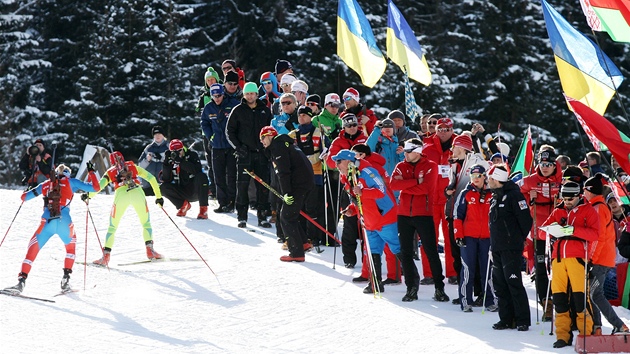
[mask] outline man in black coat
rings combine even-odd
[[[304,153],[294,144],[294,140],[287,135],[279,135],[273,127],[267,126],[260,130],[260,141],[270,154],[274,165],[280,187],[280,192],[283,196],[283,203],[279,218],[284,235],[288,242],[289,256],[281,256],[280,260],[286,262],[304,262],[304,248],[310,248],[306,234],[299,222],[300,212],[310,191],[314,189],[314,176],[312,165]]]
[[[248,189],[251,177],[243,170],[251,170],[265,182],[269,184],[270,174],[268,164],[268,160],[263,151],[263,147],[259,139],[259,133],[263,127],[270,125],[272,115],[270,110],[263,101],[258,99],[258,86],[252,82],[247,82],[244,87],[243,92],[244,96],[240,104],[233,108],[228,119],[226,130],[228,141],[236,151],[237,161],[237,181],[236,204],[238,223],[238,227],[242,228],[246,227],[249,202]],[[256,193],[258,225],[265,228],[270,228],[271,224],[267,221],[267,213],[270,208],[268,190],[260,184],[256,184]]]
[[[518,186],[508,178],[509,173],[506,165],[500,164],[492,167],[488,173],[488,184],[493,192],[493,199],[491,203],[489,221],[493,268],[492,278],[498,300],[500,321],[493,325],[494,330],[501,330],[509,328],[516,328],[520,331],[527,331],[531,325],[531,319],[527,295],[522,282],[521,273],[522,255],[525,240],[531,228],[533,220],[530,214],[528,205]]]

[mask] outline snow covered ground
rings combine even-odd
[[[573,352],[573,348],[553,349],[554,336],[549,335],[549,323],[536,325],[536,303],[530,300],[533,325],[529,332],[495,331],[490,326],[499,320],[497,313],[461,312],[458,306],[432,301],[433,286],[421,286],[418,301],[403,304],[404,285],[387,286],[382,298],[362,294],[362,286],[349,281],[361,270],[343,268],[340,249],[333,269],[334,248],[326,247],[324,254],[308,253],[304,264],[279,262],[279,257],[285,253],[276,241],[275,232],[252,227],[245,230],[236,228],[235,215],[211,215],[211,220],[195,220],[198,209],[196,202],[186,218],[175,217],[176,209],[167,200],[165,209],[217,274],[218,280],[202,262],[164,262],[122,266],[117,264],[146,259],[139,223],[132,210],[128,210],[117,234],[109,270],[75,264],[72,285],[81,292],[52,298],[59,290],[65,252],[61,241],[56,236],[41,250],[27,281],[24,295],[55,299],[55,304],[0,295],[0,351],[7,353],[105,352],[112,353],[212,353],[216,352],[297,353],[313,352],[320,353],[502,353]],[[0,250],[0,287],[14,286],[30,238],[38,225],[43,203],[40,198],[24,203]],[[197,258],[197,254],[167,217],[154,203],[154,197],[148,197],[156,250],[169,257]],[[77,237],[77,261],[84,261],[86,242],[86,206],[76,194],[72,211]],[[90,208],[100,238],[103,243],[113,196],[101,194],[91,201]],[[4,235],[20,204],[20,191],[0,190],[1,205],[0,236]],[[99,246],[92,224],[87,220],[87,262],[100,258]],[[623,320],[630,323],[630,311],[616,308]],[[446,285],[446,292],[452,299],[456,294],[456,286]],[[527,281],[529,298],[534,299],[534,286]],[[604,332],[609,333],[612,327],[606,323]],[[250,221],[255,222],[255,215],[250,212]]]

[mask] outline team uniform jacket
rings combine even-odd
[[[434,195],[436,192],[436,185],[438,177],[437,165],[425,157],[421,157],[419,161],[415,163],[404,161],[397,164],[390,179],[390,188],[395,191],[400,190],[399,202],[398,207],[397,214],[403,216],[433,216],[433,211]],[[423,177],[423,183],[418,183],[419,177]],[[396,179],[399,175],[403,179]]]
[[[518,186],[513,181],[507,181],[501,189],[493,190],[493,195],[490,208],[489,220],[491,240],[491,248],[493,252],[497,252],[510,250],[522,251],[524,247],[524,242],[531,229],[533,221],[525,198],[520,191]]]
[[[283,134],[274,137],[268,149],[271,155],[273,164],[276,172],[280,187],[281,193],[290,195],[297,191],[306,192],[314,188],[314,178],[313,169],[311,163],[303,152],[294,144],[294,140],[287,135]]]
[[[354,145],[362,143],[366,143],[368,137],[360,128],[355,135],[351,136],[344,131],[342,131],[336,139],[332,143],[329,149],[327,161],[326,162],[329,168],[336,169],[335,161],[332,160],[332,156],[335,156],[340,150],[347,149],[351,149]]]
[[[449,185],[450,171],[451,166],[449,161],[451,154],[450,149],[442,150],[441,142],[438,136],[434,134],[424,139],[424,145],[423,152],[427,157],[430,160],[437,164],[438,172],[437,193],[435,193],[436,205],[443,205],[447,203],[447,198],[444,192],[447,186]],[[455,134],[452,135],[451,140],[455,138]]]
[[[327,140],[326,136],[322,134],[321,130],[310,123],[302,125],[289,133],[289,137],[295,140],[296,144],[305,155],[311,163],[315,179],[315,183],[318,185],[323,185],[322,167],[323,163],[319,157]]]
[[[556,163],[556,171],[548,177],[542,176],[538,165],[534,173],[522,179],[521,191],[525,197],[530,208],[532,216],[536,219],[536,228],[540,227],[553,211],[555,206],[555,202],[559,194],[562,183],[562,171],[558,163]],[[529,194],[530,190],[536,190],[537,194],[536,199],[532,205]],[[545,240],[546,234],[538,229],[537,235],[539,240]],[[534,216],[534,209],[536,215]]]
[[[378,119],[373,110],[367,109],[364,105],[359,103],[358,105],[352,108],[346,110],[343,112],[347,112],[355,114],[358,119],[359,126],[368,136],[372,132],[376,123]],[[368,121],[362,125],[361,122],[364,116],[368,118]]]
[[[465,237],[482,238],[490,238],[490,231],[488,227],[490,206],[492,199],[491,191],[486,189],[481,191],[470,182],[465,189],[460,192],[455,203],[454,218],[454,228],[455,238],[460,239]]]
[[[375,169],[363,160],[357,160],[355,163],[358,170],[357,185],[362,186],[362,194],[360,197],[362,203],[363,217],[366,229],[380,231],[383,226],[397,222],[397,211],[395,198],[391,190],[385,184],[382,178]],[[346,190],[356,201],[356,196],[352,190],[352,179],[344,185]],[[349,208],[358,213],[358,207],[354,202]]]
[[[615,267],[616,251],[616,233],[615,226],[610,209],[609,209],[603,196],[598,195],[589,201],[598,213],[599,219],[599,236],[596,245],[593,249],[592,262],[595,264],[610,267]]]
[[[542,226],[550,225],[555,222],[563,226],[574,226],[573,235],[557,238],[552,251],[552,259],[571,258],[585,258],[585,241],[588,241],[589,253],[599,236],[599,217],[596,210],[585,199],[581,199],[579,203],[572,209],[568,211],[564,208],[564,204],[561,204],[553,210],[550,216],[544,221]]]

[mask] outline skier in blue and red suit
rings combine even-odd
[[[372,257],[376,278],[376,285],[372,286],[372,278],[369,285],[362,291],[365,293],[384,292],[381,276],[381,256],[386,242],[393,254],[398,254],[400,250],[400,243],[398,238],[397,217],[397,207],[395,198],[392,191],[388,188],[383,179],[375,169],[366,160],[356,160],[356,152],[344,149],[331,158],[336,164],[342,176],[342,180],[345,184],[345,188],[353,203],[346,210],[346,215],[351,216],[363,212],[362,217]],[[361,199],[362,211],[358,209],[357,199]],[[353,182],[352,173],[356,173],[356,183]]]
[[[99,190],[99,184],[92,165],[88,162],[89,179],[91,183],[86,183],[74,178],[70,178],[71,169],[61,163],[56,169],[57,178],[55,182],[51,179],[44,181],[36,187],[24,192],[20,198],[24,201],[28,201],[40,195],[44,197],[45,202],[44,211],[42,215],[40,225],[30,240],[28,250],[18,277],[18,284],[4,290],[13,293],[19,293],[23,290],[27,276],[38,253],[53,235],[57,234],[65,245],[66,253],[64,261],[64,275],[61,282],[62,291],[70,289],[69,281],[75,259],[76,235],[70,213],[70,207],[75,191],[93,192]]]

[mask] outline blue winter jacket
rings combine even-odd
[[[232,148],[227,139],[226,134],[226,127],[229,115],[233,108],[240,103],[238,100],[226,97],[225,96],[220,106],[215,103],[214,100],[208,103],[204,108],[201,118],[201,127],[204,134],[208,139],[213,149],[225,149]]]
[[[391,138],[391,140],[381,135],[381,129],[376,126],[368,138],[366,144],[370,147],[371,151],[376,152],[383,156],[387,160],[384,167],[389,177],[390,176],[398,163],[404,160],[404,153],[395,153],[399,145],[397,136],[394,134]]]

